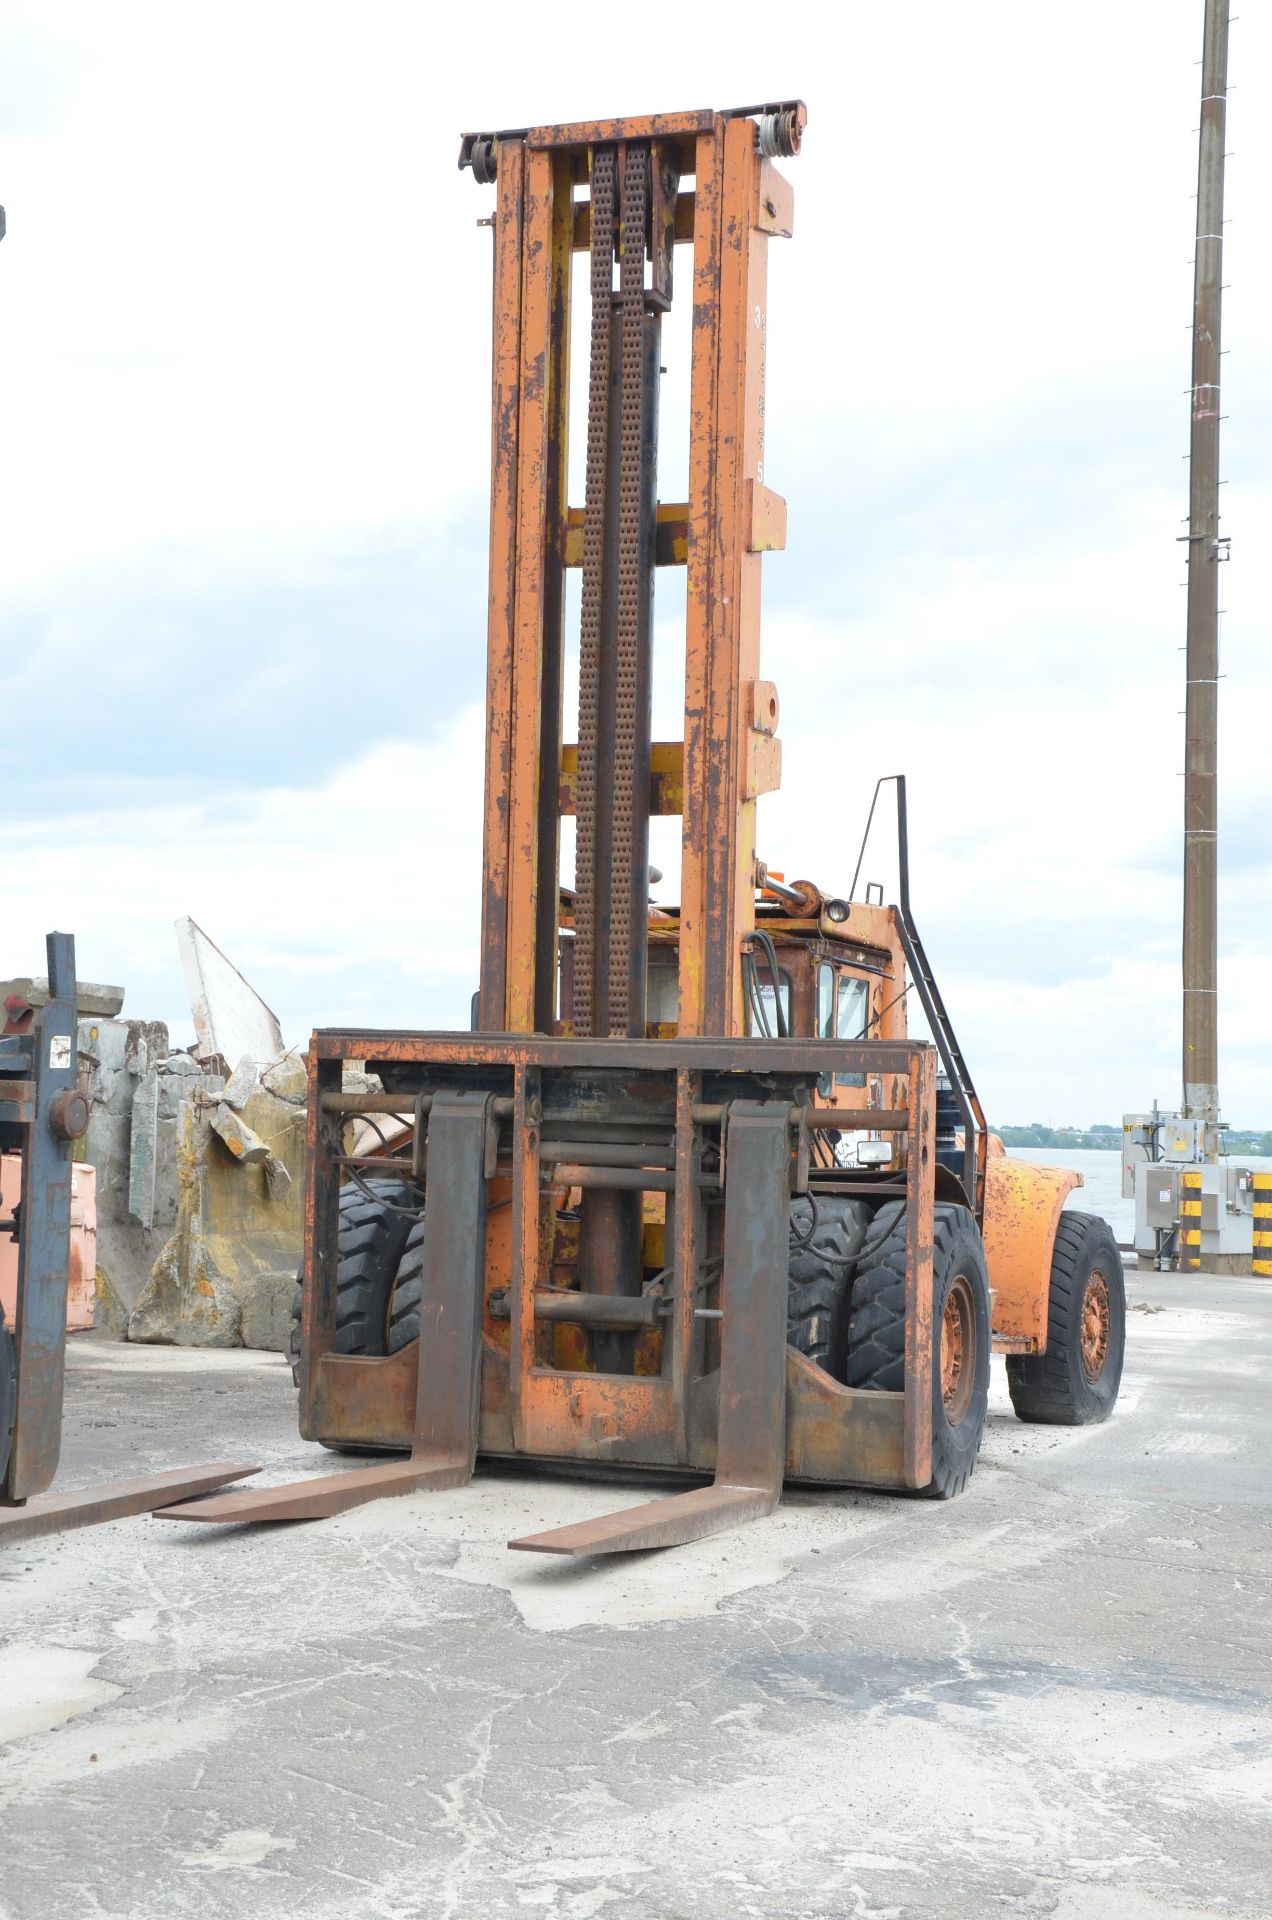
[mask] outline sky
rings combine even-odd
[[[0,596],[0,973],[42,972],[45,931],[74,931],[81,977],[125,985],[125,1014],[169,1020],[174,1045],[193,1039],[172,921],[191,913],[254,982],[295,1044],[319,1025],[464,1026],[477,977],[489,440],[490,194],[455,166],[461,130],[801,96],[809,105],[792,240],[770,246],[766,479],[789,501],[788,551],[765,560],[762,670],[782,693],[783,789],[760,804],[759,853],[777,870],[846,888],[876,777],[908,774],[914,914],[991,1121],[1083,1125],[1179,1098],[1184,526],[1201,0],[1077,0],[1062,10],[1006,4],[704,6],[637,37],[597,23],[564,40],[526,3],[463,10],[393,4],[29,5],[7,0],[0,80],[0,367],[4,368]],[[1228,536],[1220,712],[1220,1082],[1226,1118],[1272,1126],[1272,659],[1267,642],[1272,595],[1272,285],[1265,234],[1272,167],[1272,23],[1252,7],[1231,27],[1222,526]],[[667,569],[656,582],[656,736],[678,732],[683,588]],[[685,326],[668,326],[664,419],[683,407]],[[685,436],[663,431],[661,496],[684,498]],[[864,868],[892,894],[895,860],[880,828]],[[675,894],[675,825],[659,822],[655,854]]]

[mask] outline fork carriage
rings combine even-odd
[[[310,1439],[450,1457],[464,1478],[480,1453],[715,1475],[687,1510],[674,1497],[626,1519],[641,1545],[667,1544],[774,1506],[784,1479],[919,1488],[930,1479],[935,1052],[924,1045],[760,1040],[590,1041],[517,1036],[322,1032],[311,1050],[310,1165],[300,1394],[302,1432]],[[905,1198],[909,1217],[905,1391],[864,1393],[843,1386],[786,1345],[789,1199],[813,1184]],[[403,1163],[342,1152],[347,1116],[376,1109],[417,1116],[411,1169],[422,1190],[423,1246],[420,1339],[383,1359],[337,1353],[335,1251],[338,1182]],[[638,1268],[620,1292],[553,1286],[554,1250],[568,1193],[594,1190],[663,1196],[665,1277],[652,1288]],[[811,1173],[812,1094],[829,1060],[843,1070],[902,1076],[909,1091],[905,1110],[888,1115],[908,1149],[894,1176]],[[628,1365],[619,1371],[557,1363],[552,1335],[560,1327],[627,1338]],[[587,1551],[615,1539],[616,1516],[535,1539],[546,1550]],[[383,1080],[383,1095],[342,1093],[342,1064],[356,1059]],[[876,1127],[883,1115],[863,1112],[861,1125]]]

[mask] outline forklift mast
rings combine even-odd
[[[786,505],[764,482],[768,240],[792,233],[793,193],[774,160],[798,153],[806,115],[799,102],[464,137],[460,159],[485,184],[494,176],[494,377],[487,698],[488,712],[480,1028],[489,1031],[553,1033],[557,975],[561,813],[576,813],[573,1027],[576,1036],[643,1037],[645,1029],[649,815],[679,813],[683,821],[679,964],[679,1033],[725,1036],[744,1031],[740,949],[754,925],[755,799],[780,781],[776,689],[758,678],[761,554],[784,546]],[[657,466],[661,323],[675,296],[692,303],[688,502],[659,504]],[[687,567],[683,738],[655,745],[651,739],[651,629],[656,566]],[[586,490],[581,508],[567,501],[573,256],[589,254]],[[564,739],[565,572],[582,568],[577,745]],[[677,245],[690,255],[675,274]]]

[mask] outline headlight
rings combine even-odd
[[[834,923],[842,923],[848,920],[850,912],[849,902],[836,898],[827,901],[824,909],[826,917]]]

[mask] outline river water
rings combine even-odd
[[[1084,1184],[1071,1195],[1066,1203],[1072,1209],[1101,1215],[1112,1228],[1119,1243],[1130,1245],[1134,1230],[1134,1201],[1121,1195],[1121,1153],[1113,1151],[1048,1148],[1010,1148],[1009,1157],[1040,1164],[1075,1170],[1083,1175]],[[1253,1155],[1233,1155],[1233,1164],[1262,1171],[1272,1171],[1272,1160]]]

